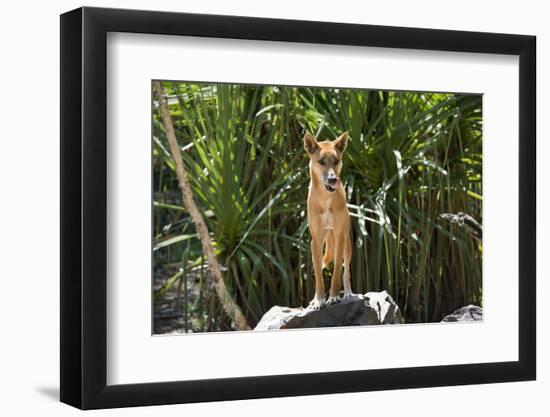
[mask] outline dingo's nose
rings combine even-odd
[[[333,169],[330,169],[328,172],[327,179],[327,183],[330,185],[332,185],[338,182],[338,178],[336,174]]]

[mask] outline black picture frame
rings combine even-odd
[[[536,376],[536,39],[532,36],[333,23],[164,12],[93,8],[84,7],[61,15],[61,267],[61,353],[61,401],[79,408],[87,409],[338,393],[533,380]],[[507,362],[285,375],[118,385],[107,386],[106,300],[107,296],[107,183],[106,40],[108,32],[120,32],[276,41],[515,55],[519,57],[519,294],[519,361]]]

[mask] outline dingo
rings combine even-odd
[[[308,308],[318,310],[328,305],[340,303],[340,277],[342,262],[344,266],[344,292],[343,299],[346,300],[353,295],[351,288],[349,267],[352,251],[350,233],[350,218],[348,210],[345,190],[339,178],[342,168],[342,157],[347,145],[348,137],[348,131],[334,140],[319,142],[310,134],[306,133],[304,137],[304,147],[310,158],[310,182],[307,203],[307,212],[308,224],[311,236],[311,249],[315,278],[315,295]],[[328,300],[326,300],[322,272],[323,268],[333,262],[334,266]],[[325,250],[323,255],[323,245]]]

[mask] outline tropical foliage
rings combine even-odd
[[[309,179],[308,158],[303,148],[302,135],[308,130],[321,139],[333,139],[346,130],[351,134],[345,157],[342,177],[347,190],[353,230],[352,285],[354,292],[388,290],[402,310],[407,322],[438,321],[456,308],[469,303],[482,304],[482,244],[466,230],[444,220],[440,214],[465,212],[482,224],[482,125],[481,96],[434,93],[399,92],[341,89],[163,82],[163,87],[196,201],[207,223],[228,288],[252,326],[274,305],[306,306],[312,297],[314,289],[306,217],[306,198]],[[184,317],[186,331],[211,331],[232,329],[208,283],[208,268],[192,223],[182,204],[175,172],[175,163],[168,151],[167,139],[155,101],[153,112],[154,212],[154,243],[155,303],[165,303],[169,293]]]

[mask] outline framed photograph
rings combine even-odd
[[[242,17],[95,8],[84,7],[61,15],[61,402],[86,409],[534,380],[536,376],[536,254],[535,37],[531,36]]]

